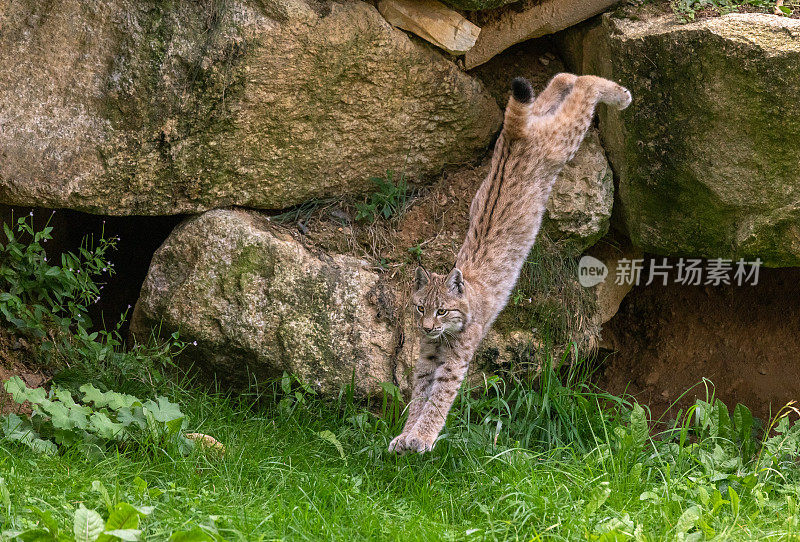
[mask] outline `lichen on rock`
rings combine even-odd
[[[679,25],[671,14],[656,15],[634,8],[626,13],[604,16],[600,23],[569,32],[563,41],[578,70],[611,78],[630,88],[635,101],[624,113],[601,109],[601,130],[608,156],[619,178],[617,212],[633,243],[647,252],[666,255],[761,260],[769,266],[800,266],[800,120],[800,91],[793,80],[800,71],[800,21],[771,15],[735,13]]]
[[[377,393],[380,382],[392,382],[396,341],[393,326],[380,316],[383,309],[370,293],[383,289],[379,275],[368,270],[365,262],[353,257],[313,252],[285,233],[273,228],[266,218],[254,212],[215,210],[188,220],[177,228],[155,255],[134,312],[132,331],[137,336],[148,336],[152,327],[158,325],[164,334],[177,330],[190,342],[186,355],[226,380],[243,383],[249,378],[263,379],[278,376],[285,370],[323,393],[336,393],[356,375],[356,391],[362,394]]]
[[[261,208],[283,208],[315,198],[368,191],[370,177],[391,169],[405,171],[410,178],[423,178],[439,171],[446,164],[468,161],[484,151],[500,124],[499,107],[478,82],[432,48],[414,41],[387,23],[372,5],[362,2],[307,2],[303,0],[228,0],[214,3],[110,0],[88,2],[69,0],[59,3],[15,2],[0,14],[0,123],[0,203],[74,209],[103,214],[177,214],[233,205]]]

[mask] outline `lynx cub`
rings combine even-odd
[[[630,91],[613,82],[596,76],[579,76],[563,73],[555,76],[535,101],[529,81],[518,77],[512,83],[512,94],[505,111],[504,127],[494,149],[490,173],[478,190],[471,204],[468,232],[449,275],[438,275],[417,267],[412,305],[421,334],[419,359],[415,366],[413,388],[408,419],[402,433],[390,442],[389,451],[431,451],[477,347],[508,299],[538,232],[552,185],[565,164],[575,155],[590,125],[597,102],[604,102],[622,110],[631,103]]]

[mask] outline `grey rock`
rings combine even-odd
[[[372,5],[352,0],[341,3],[294,0],[234,0],[223,2],[132,0],[66,0],[58,3],[21,0],[0,9],[0,203],[74,209],[101,214],[179,214],[232,205],[260,208],[283,208],[312,199],[371,191],[369,177],[403,169],[411,180],[437,173],[445,164],[471,160],[485,149],[501,122],[499,107],[477,81],[427,45],[416,42],[387,23]]]

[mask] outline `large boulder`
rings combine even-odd
[[[370,176],[384,174],[387,169],[404,170],[411,179],[436,173],[444,164],[470,160],[487,146],[500,124],[500,109],[479,83],[431,48],[387,24],[374,7],[361,1],[243,0],[216,2],[141,0],[67,0],[60,2],[21,0],[0,10],[0,203],[68,208],[104,214],[170,214],[194,212],[233,204],[258,208],[281,208],[316,198],[370,190]]]
[[[147,338],[152,327],[159,325],[163,333],[180,330],[182,337],[191,343],[185,354],[225,379],[245,381],[250,377],[269,378],[288,371],[323,393],[336,393],[354,377],[359,393],[376,393],[381,382],[395,381],[394,366],[398,341],[394,328],[397,307],[393,291],[361,260],[345,255],[330,255],[308,249],[256,212],[215,210],[189,220],[178,226],[154,256],[132,319],[132,333]]]
[[[613,203],[614,185],[613,174],[598,137],[597,131],[592,128],[587,135],[575,156],[563,169],[554,185],[546,206],[547,213],[543,223],[543,229],[554,239],[567,241],[573,253],[579,253],[591,246],[608,232]]]
[[[621,221],[635,245],[655,254],[753,260],[759,256],[769,266],[800,266],[800,144],[800,20],[764,14],[731,14],[680,25],[671,13],[654,15],[643,8],[626,13],[604,16],[600,22],[568,33],[561,41],[576,70],[612,78],[631,89],[634,99],[632,106],[622,112],[601,108],[601,130],[608,155],[619,179],[617,198]]]

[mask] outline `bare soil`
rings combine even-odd
[[[746,405],[760,418],[768,419],[789,401],[800,398],[800,269],[762,269],[758,285],[703,286],[657,285],[635,287],[623,302],[617,315],[604,327],[603,335],[615,352],[607,361],[599,385],[615,394],[627,392],[651,407],[655,419],[666,413],[673,418],[679,408],[685,409],[697,399],[707,397],[704,385],[694,387],[681,398],[681,394],[705,378],[713,382],[715,395],[732,408],[737,402]]]
[[[8,331],[0,327],[0,382],[4,382],[14,376],[18,376],[30,387],[38,387],[44,385],[50,380],[50,375],[35,365],[32,349],[28,342],[23,338],[16,337]],[[18,405],[12,401],[10,395],[6,393],[4,387],[0,386],[0,414],[15,413],[31,414],[30,408],[24,405]]]

